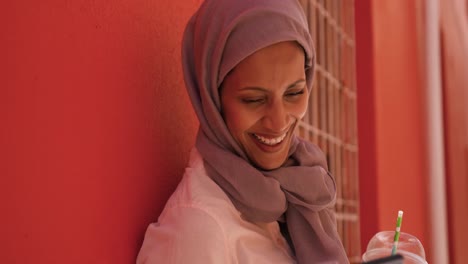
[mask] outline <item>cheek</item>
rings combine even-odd
[[[254,116],[250,113],[245,111],[239,110],[231,112],[226,116],[226,122],[230,131],[232,135],[238,135],[243,133],[247,130],[252,127],[255,122],[254,121]]]
[[[308,95],[304,95],[299,102],[295,105],[294,112],[297,118],[299,119],[303,118],[307,111],[308,107]]]
[[[227,126],[232,136],[239,140],[239,136],[251,128],[255,122],[255,115],[240,105],[235,103],[233,104],[227,104],[224,112],[224,119]]]

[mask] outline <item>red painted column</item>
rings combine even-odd
[[[380,220],[378,212],[377,173],[377,165],[376,128],[375,82],[373,34],[373,21],[371,4],[371,0],[360,0],[355,2],[355,23],[356,45],[356,57],[357,91],[358,131],[359,153],[359,173],[360,205],[361,243],[361,250],[365,251],[369,239],[380,230]]]
[[[465,263],[468,256],[466,244],[468,233],[468,191],[468,109],[467,105],[468,99],[468,75],[466,74],[468,66],[468,3],[464,1],[440,1],[441,21],[441,44],[443,80],[443,102],[444,106],[446,171],[447,183],[447,198],[450,263],[456,264]]]
[[[183,172],[198,124],[185,91],[181,70],[180,47],[184,26],[201,1],[197,0],[189,1],[64,1],[54,0],[32,1],[3,1],[0,7],[2,30],[0,94],[0,263],[134,263],[147,225],[156,219]]]

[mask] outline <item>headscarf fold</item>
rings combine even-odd
[[[202,157],[209,176],[224,190],[243,217],[253,222],[285,221],[292,243],[298,263],[349,263],[336,229],[336,222],[333,209],[336,197],[336,188],[334,180],[328,172],[326,160],[319,148],[313,144],[296,137],[292,139],[288,158],[281,167],[268,171],[260,170],[251,164],[247,156],[231,135],[221,115],[220,86],[227,74],[241,61],[258,50],[282,41],[296,41],[304,50],[307,87],[311,90],[315,60],[312,42],[308,29],[307,20],[301,7],[297,0],[205,0],[187,24],[182,45],[183,69],[187,90],[200,123],[200,127],[196,141],[196,146]]]

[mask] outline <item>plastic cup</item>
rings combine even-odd
[[[425,252],[422,244],[416,237],[412,235],[407,233],[401,232],[396,253],[402,255],[404,259],[403,264],[427,264],[427,261],[425,259]],[[372,237],[368,244],[366,252],[363,254],[362,258],[365,262],[389,256],[391,255],[393,244],[393,240],[395,231],[381,231]]]

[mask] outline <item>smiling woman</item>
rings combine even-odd
[[[200,124],[195,146],[192,151],[189,165],[179,186],[169,200],[157,223],[149,226],[136,263],[349,263],[338,234],[333,206],[336,198],[336,184],[328,169],[325,157],[317,146],[298,137],[295,130],[306,111],[314,73],[315,54],[305,15],[298,0],[206,0],[187,25],[182,48],[185,83]]]
[[[300,119],[304,116],[308,102],[308,91],[306,86],[304,64],[304,50],[295,42],[281,42],[259,50],[239,63],[225,79],[221,87],[221,104],[223,117],[231,134],[252,163],[261,169],[270,170],[280,167],[287,159],[294,131]]]

